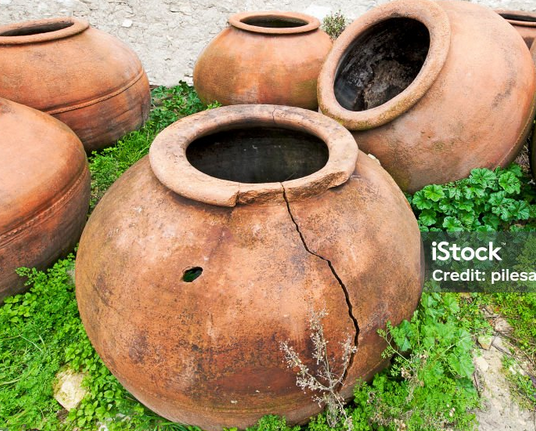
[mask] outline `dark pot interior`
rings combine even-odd
[[[536,25],[536,17],[533,17],[525,15],[520,15],[512,13],[500,13],[501,16],[505,19],[509,20],[526,22],[531,23],[535,23]]]
[[[186,153],[189,162],[197,169],[213,177],[221,179],[244,183],[258,183],[281,182],[307,176],[321,169],[328,162],[329,152],[327,146],[322,140],[308,133],[273,127],[255,127],[246,129],[232,130],[219,132],[202,137],[192,142],[188,147]]]
[[[283,17],[279,16],[253,16],[241,20],[242,23],[254,26],[268,28],[292,28],[299,27],[307,25],[306,21],[296,18]]]
[[[24,27],[6,31],[4,32],[0,32],[0,36],[27,36],[48,33],[64,29],[72,26],[74,22],[54,22],[52,23],[43,24],[29,25]]]
[[[416,20],[408,18],[392,18],[378,23],[357,37],[341,60],[335,79],[335,96],[340,105],[346,109],[354,111],[361,111],[373,108],[385,103],[405,90],[417,76],[423,65],[427,56],[430,44],[430,37],[429,32],[425,25]]]

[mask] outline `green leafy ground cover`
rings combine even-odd
[[[29,268],[21,270],[31,287],[27,293],[8,298],[0,311],[0,429],[19,430],[96,430],[99,423],[105,423],[110,430],[197,430],[162,419],[138,403],[107,370],[90,344],[78,315],[73,284],[74,256],[69,256],[44,273]],[[475,336],[491,330],[480,310],[483,304],[492,305],[514,324],[514,336],[529,357],[536,356],[535,330],[536,298],[533,294],[468,295],[425,293],[412,319],[396,327],[387,327],[381,335],[389,342],[385,357],[393,357],[391,367],[378,374],[370,384],[362,383],[355,388],[355,399],[346,408],[356,430],[406,430],[473,429],[476,425],[474,411],[480,401],[472,379],[474,369],[471,358]],[[422,230],[502,230],[533,229],[536,203],[534,189],[517,165],[508,168],[491,171],[483,169],[475,170],[468,179],[441,186],[429,186],[409,198]],[[182,117],[204,109],[192,88],[182,83],[170,90],[160,87],[152,90],[154,105],[148,122],[141,130],[128,134],[116,146],[89,157],[92,176],[92,209],[112,183],[130,166],[146,154],[153,139],[164,127]],[[87,374],[84,383],[89,393],[76,410],[65,412],[52,397],[56,373],[66,367]],[[265,416],[251,431],[326,431],[331,429],[322,413],[304,427],[288,427],[283,418]],[[521,383],[530,396],[531,387],[525,378]],[[343,429],[342,422],[336,429]]]

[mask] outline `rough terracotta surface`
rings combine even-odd
[[[284,415],[292,423],[302,422],[320,408],[295,385],[296,374],[286,366],[279,343],[287,341],[314,373],[316,369],[309,329],[310,312],[324,310],[329,314],[323,321],[332,368],[342,376],[342,343],[348,339],[358,347],[344,376],[344,395],[349,398],[357,377],[368,379],[386,364],[380,354],[386,346],[376,332],[390,320],[395,323],[410,317],[418,302],[422,287],[420,233],[408,203],[395,183],[376,161],[359,152],[349,131],[318,113],[290,107],[241,105],[208,111],[180,120],[158,135],[148,156],[132,167],[114,184],[95,209],[81,239],[76,265],[77,298],[83,323],[92,342],[104,362],[125,387],[151,409],[172,420],[212,430],[236,426],[243,429],[269,413]],[[262,183],[236,182],[213,177],[196,169],[191,163],[216,161],[205,169],[224,167],[235,144],[240,147],[235,173],[264,171],[267,157],[255,156],[285,146],[285,133],[301,137],[307,145],[319,139],[329,152],[325,166],[307,176]],[[274,158],[273,169],[309,158],[314,155],[301,154],[294,160]],[[193,282],[184,281],[184,274],[195,267],[203,271]],[[247,134],[264,132],[281,137],[249,140]],[[200,159],[188,147],[197,148],[208,143]]]
[[[68,127],[53,118],[38,111],[0,98],[0,127],[2,138],[0,149],[1,166],[0,175],[0,303],[6,296],[21,292],[24,288],[24,279],[15,274],[15,269],[23,266],[44,269],[62,255],[72,250],[79,238],[86,220],[89,203],[90,177],[85,153],[80,141]]]
[[[498,13],[512,25],[519,33],[522,37],[529,48],[531,47],[532,43],[536,38],[536,12],[532,12],[509,10],[497,10],[496,12]]]
[[[0,26],[0,69],[2,73],[0,80],[0,96],[43,111],[52,115],[66,124],[79,136],[88,152],[110,145],[126,133],[139,128],[148,116],[150,105],[149,82],[136,53],[114,37],[88,26],[87,22],[73,18],[57,18]]]
[[[355,21],[337,40],[322,69],[318,86],[320,109],[351,130],[361,150],[375,155],[404,191],[413,192],[428,184],[452,181],[467,176],[472,168],[505,166],[514,160],[530,129],[534,112],[536,85],[535,67],[522,40],[512,26],[493,11],[481,6],[459,1],[398,0],[372,10]],[[409,61],[416,51],[409,49],[406,59],[399,55],[406,39],[417,45],[426,39],[409,31],[400,40],[399,52],[392,52],[386,44],[372,50],[379,62],[372,67],[388,76],[394,70],[399,73],[389,80],[377,73],[361,92],[367,96],[369,92],[388,95],[393,88],[399,92],[359,111],[343,107],[333,89],[342,73],[351,73],[359,86],[359,74],[368,73],[366,69],[353,69],[346,59],[352,43],[363,35],[367,30],[381,22],[393,23],[397,19],[426,28],[422,31],[430,34],[430,42],[422,51],[424,62],[421,68],[413,69],[419,60]],[[371,46],[378,42],[377,34],[373,32]],[[407,79],[407,70],[415,74],[415,78]]]
[[[206,103],[217,101],[224,105],[250,103],[264,103],[294,106],[316,110],[318,106],[316,91],[317,79],[322,64],[332,45],[329,36],[319,28],[320,22],[315,18],[304,14],[288,12],[251,12],[233,15],[229,20],[230,26],[222,31],[201,53],[194,69],[193,79],[195,88],[201,99]]]
[[[536,130],[535,132],[533,128],[533,133],[530,154],[531,152],[531,168],[533,177],[536,178]],[[536,68],[536,40],[534,40],[530,51],[535,66]]]

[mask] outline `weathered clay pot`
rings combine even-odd
[[[519,33],[522,37],[529,48],[531,47],[532,43],[536,38],[536,12],[517,11],[505,10],[497,10],[496,12],[509,22]]]
[[[505,166],[513,160],[525,141],[533,118],[536,88],[536,72],[528,51],[512,26],[490,9],[463,1],[397,0],[383,5],[370,11],[351,24],[336,41],[319,76],[319,101],[322,112],[335,119],[352,131],[361,150],[374,154],[403,190],[413,192],[431,183],[443,183],[466,177],[473,168]]]
[[[6,296],[21,292],[24,287],[24,280],[15,273],[16,269],[23,266],[44,269],[62,255],[72,250],[79,238],[86,220],[89,203],[90,177],[85,153],[81,142],[71,130],[62,123],[39,111],[0,98],[0,128],[2,138],[0,148],[0,248],[0,303]]]
[[[195,88],[201,100],[206,103],[217,101],[224,105],[248,103],[266,103],[301,107],[316,110],[318,106],[316,90],[317,79],[322,64],[332,45],[330,37],[319,28],[320,22],[315,18],[304,14],[292,12],[252,12],[233,15],[229,20],[230,27],[223,30],[205,49],[200,56],[195,66],[193,78]]]
[[[317,371],[309,329],[310,312],[324,310],[329,314],[323,321],[331,364],[336,373],[342,376],[341,343],[348,339],[359,346],[344,377],[343,393],[350,398],[357,377],[368,379],[386,364],[380,353],[386,346],[376,332],[390,320],[395,323],[411,316],[421,293],[420,236],[416,221],[401,191],[376,161],[359,152],[349,131],[321,114],[297,108],[269,105],[240,105],[207,111],[184,119],[167,128],[155,140],[148,156],[129,169],[110,189],[93,212],[81,240],[76,263],[77,296],[82,320],[93,344],[108,368],[139,400],[166,418],[212,430],[233,426],[246,427],[267,413],[284,415],[293,423],[303,421],[320,409],[295,383],[295,370],[287,369],[279,343],[289,341],[313,373]]]
[[[0,26],[0,96],[43,111],[52,115],[66,124],[79,136],[88,152],[110,145],[126,133],[140,127],[148,116],[150,105],[149,83],[139,60],[133,51],[117,39],[89,26],[87,22],[71,17],[65,17]]]

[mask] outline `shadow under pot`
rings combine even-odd
[[[201,100],[208,104],[216,101],[224,105],[265,103],[300,107],[314,110],[318,108],[316,89],[318,75],[323,62],[332,45],[330,37],[320,29],[320,23],[316,18],[296,12],[274,12],[242,12],[229,18],[230,26],[225,29],[204,49],[196,63],[193,76],[194,86]]]
[[[48,113],[66,124],[78,135],[88,153],[113,144],[126,133],[139,128],[148,117],[150,106],[150,93],[148,79],[137,56],[131,49],[114,37],[89,26],[87,22],[71,17],[48,19],[0,26],[0,68],[2,75],[0,82],[0,96]]]
[[[20,267],[44,269],[72,250],[78,241],[86,221],[89,204],[90,177],[86,156],[81,142],[68,127],[46,114],[19,104],[0,98],[0,127],[2,139],[0,147],[0,189],[0,304],[6,296],[24,292],[25,279],[18,276],[15,271]]]
[[[266,414],[284,415],[290,423],[302,423],[321,408],[296,385],[296,369],[287,367],[281,343],[287,342],[316,377],[322,368],[313,357],[315,350],[309,320],[320,313],[331,369],[343,382],[337,387],[348,400],[358,378],[369,379],[387,364],[381,354],[386,345],[376,332],[389,321],[395,324],[410,318],[420,298],[422,283],[420,231],[405,197],[389,175],[373,159],[359,152],[350,133],[331,119],[309,110],[271,105],[241,105],[210,110],[179,120],[157,136],[148,156],[126,171],[96,206],[81,240],[76,263],[76,292],[82,320],[91,341],[106,365],[126,388],[152,410],[169,419],[211,430],[233,427],[246,428]]]
[[[494,168],[507,165],[515,159],[529,132],[535,108],[536,78],[530,54],[512,26],[489,8],[460,1],[398,0],[373,9],[352,23],[335,42],[319,76],[318,92],[321,111],[345,126],[352,132],[361,150],[375,155],[404,191],[412,193],[429,184],[442,184],[468,176],[473,168]]]
[[[520,34],[529,48],[530,48],[533,42],[536,38],[536,12],[532,12],[509,10],[496,10],[496,12],[510,23]]]

